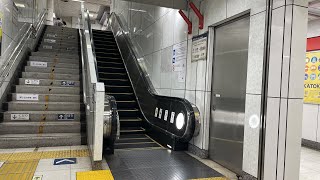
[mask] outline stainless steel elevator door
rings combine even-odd
[[[249,16],[215,28],[214,42],[214,59],[212,85],[212,94],[210,132],[210,140],[209,155],[211,159],[228,168],[235,172],[241,172],[242,168],[243,144],[244,130],[245,110],[247,66],[248,56],[249,32],[250,23],[249,22]]]

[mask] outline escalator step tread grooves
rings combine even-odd
[[[98,68],[99,80],[100,82],[104,82],[106,90],[106,94],[113,96],[116,98],[120,120],[120,139],[116,141],[115,145],[115,149],[129,149],[158,148],[162,147],[147,135],[145,130],[142,126],[142,118],[140,110],[138,105],[123,61],[112,32],[110,31],[105,31],[93,30],[93,37]]]

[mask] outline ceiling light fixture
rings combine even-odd
[[[25,4],[17,3],[15,3],[16,6],[21,8],[25,8]]]
[[[74,2],[85,2],[82,0],[71,0]]]

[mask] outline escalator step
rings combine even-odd
[[[115,99],[119,101],[126,100],[134,100],[136,99],[134,95],[134,93],[106,93],[109,95],[115,97]]]
[[[140,116],[141,114],[140,110],[138,109],[122,109],[118,108],[118,112],[119,114],[120,120],[122,119],[135,118]]]
[[[99,80],[103,82],[107,85],[116,85],[125,86],[129,86],[131,85],[129,80],[127,79],[111,79],[99,78]]]
[[[121,119],[120,122],[121,127],[141,127],[142,125],[142,119],[138,118],[133,118],[135,119]]]
[[[128,79],[128,77],[126,73],[111,73],[99,72],[99,78],[103,78],[114,79]]]
[[[145,133],[145,129],[144,129],[141,127],[121,127],[120,130],[120,135],[127,134],[143,134]]]
[[[130,101],[116,101],[118,109],[123,109],[127,108],[125,109],[132,108],[138,108],[138,105],[136,101],[134,100]]]
[[[109,85],[105,85],[106,92],[109,93],[132,93],[133,91],[131,86],[119,86]]]
[[[107,67],[98,67],[98,71],[109,73],[125,73],[126,72],[125,68],[121,68]]]
[[[158,143],[153,142],[149,142],[151,143],[136,143],[120,144],[115,144],[115,149],[139,149],[146,148],[155,147],[160,147],[158,148],[162,147],[157,144]]]
[[[146,137],[147,138],[131,138],[127,139],[121,138],[123,139],[116,140],[116,144],[129,143],[140,143],[147,142],[145,143],[155,142],[151,139]]]
[[[144,134],[133,134],[131,135],[122,135],[121,134],[120,139],[129,139],[144,138],[150,138]]]

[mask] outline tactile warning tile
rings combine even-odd
[[[71,157],[89,157],[90,156],[89,151],[90,150],[84,149],[82,150],[71,150]]]
[[[9,157],[8,161],[18,161],[33,160],[41,159],[42,152],[24,152],[20,153],[14,153]]]
[[[63,151],[50,151],[42,152],[41,159],[46,159],[61,158],[66,158],[71,157],[71,153],[70,150],[67,150]]]
[[[12,154],[13,153],[3,153],[5,154],[0,154],[0,161],[7,161]]]
[[[100,170],[98,171],[93,171],[81,172],[77,172],[76,174],[77,180],[114,180],[114,179],[110,170]]]
[[[28,180],[32,179],[33,176],[38,164],[39,160],[33,160],[29,161],[21,161],[17,162],[11,161],[13,162],[8,162],[4,163],[2,167],[0,169],[0,180],[8,180],[6,179],[15,180]]]
[[[209,178],[205,178],[193,179],[189,179],[192,180],[230,180],[228,178],[222,177],[213,177]]]

